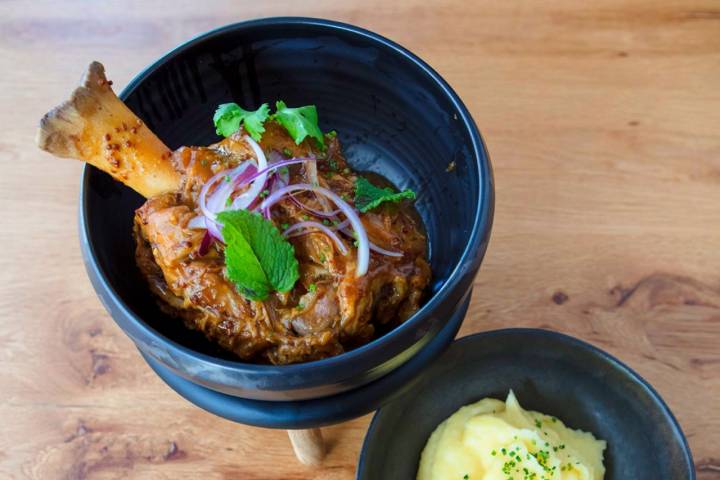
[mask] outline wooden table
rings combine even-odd
[[[52,158],[34,148],[34,131],[41,114],[65,98],[89,60],[103,60],[118,88],[160,54],[194,35],[223,24],[249,18],[287,14],[333,18],[372,29],[403,44],[433,65],[464,98],[487,142],[496,172],[497,204],[491,245],[477,280],[471,308],[460,335],[509,326],[544,327],[578,336],[618,356],[651,382],[675,412],[692,446],[700,480],[720,479],[720,4],[713,1],[542,1],[444,2],[367,0],[353,4],[331,0],[256,2],[70,2],[58,3],[5,0],[0,6],[0,91],[2,130],[0,138],[2,227],[0,239],[0,478],[23,479],[352,479],[369,416],[326,430],[331,451],[323,468],[315,469],[296,464],[285,432],[239,426],[199,410],[176,395],[152,373],[97,299],[85,274],[77,238],[77,203],[81,164]]]

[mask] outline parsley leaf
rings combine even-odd
[[[213,117],[213,121],[216,127],[216,133],[221,136],[228,137],[237,131],[240,127],[241,123],[249,135],[256,141],[260,141],[262,134],[265,130],[263,125],[269,116],[269,108],[268,104],[263,104],[255,111],[248,111],[233,103],[219,105]]]
[[[416,196],[412,190],[408,189],[398,192],[394,191],[389,188],[379,188],[374,185],[364,177],[358,177],[355,183],[355,196],[354,200],[355,206],[360,212],[364,213],[372,209],[377,207],[384,202],[398,202],[404,199],[414,200]]]
[[[319,145],[324,148],[324,136],[318,125],[318,119],[317,110],[314,105],[310,105],[294,108],[290,108],[282,101],[276,101],[276,112],[272,117],[285,128],[298,145],[308,136],[316,139]]]
[[[234,283],[241,294],[251,300],[265,300],[271,291],[287,292],[292,289],[299,276],[297,259],[295,258],[293,246],[282,236],[273,223],[265,219],[258,213],[252,213],[245,210],[237,210],[218,213],[218,219],[223,225],[222,232],[226,243],[225,256],[228,278]]]

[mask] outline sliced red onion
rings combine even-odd
[[[290,182],[290,177],[289,170],[285,169],[281,169],[277,171],[278,179],[282,182],[283,186],[289,184]]]
[[[232,181],[233,188],[237,188],[239,186],[248,183],[249,178],[256,176],[258,172],[258,168],[254,161],[247,161],[251,163],[248,168],[244,170],[241,174],[237,175]]]
[[[277,176],[275,171],[270,177],[268,181],[267,190],[268,192],[272,192],[277,190],[276,184],[277,182]],[[270,208],[262,209],[262,213],[265,218],[269,220],[271,219]]]
[[[349,225],[350,225],[349,219],[348,221],[347,219],[343,221],[332,226],[331,229],[332,230],[338,230],[343,231],[343,229]]]
[[[291,195],[291,200],[300,208],[320,217],[327,218],[332,217],[340,213],[340,210],[336,210],[332,212],[328,212],[329,206],[323,197],[318,197],[318,200],[325,211],[314,209],[306,205],[295,197]],[[299,157],[309,161],[306,166],[307,177],[310,184],[319,185],[317,169],[317,160],[315,156],[311,154],[307,157]],[[269,159],[272,163],[285,161],[278,151],[273,150],[269,155]],[[289,184],[289,175],[286,175],[285,184]]]
[[[227,191],[228,197],[232,190],[234,182],[227,182],[216,189],[212,196],[213,200],[213,206],[209,205],[208,193],[211,187],[221,179],[229,175],[231,179],[245,171],[252,163],[244,162],[232,169],[219,172],[210,178],[202,187],[198,200],[198,204],[201,211],[208,219],[215,220],[218,210],[210,207],[215,207],[219,197],[224,196]],[[219,193],[217,190],[223,190]],[[225,201],[228,200],[226,196]]]
[[[243,138],[253,151],[256,157],[259,172],[255,175],[251,177],[253,182],[248,190],[239,195],[233,202],[233,209],[242,209],[247,208],[260,193],[264,189],[267,178],[267,160],[260,146],[250,136],[246,135]],[[247,179],[247,182],[252,181]]]
[[[296,198],[293,194],[288,194],[289,198],[300,208],[311,213],[316,216],[324,218],[328,218],[333,217],[342,212],[338,209],[329,212],[327,211],[323,211],[312,208],[308,206]]]
[[[283,235],[288,238],[303,235],[308,233],[313,229],[320,230],[334,241],[338,249],[342,255],[347,255],[348,251],[344,243],[336,233],[326,226],[318,222],[312,221],[304,221],[292,225],[283,232]]]
[[[372,242],[369,242],[369,249],[383,255],[394,257],[398,257],[398,258],[403,256],[403,252],[398,252],[386,250],[378,246]]]
[[[205,229],[207,228],[206,223],[206,219],[204,216],[198,215],[190,220],[187,225],[188,228],[193,229]]]
[[[211,235],[210,231],[206,231],[204,236],[201,242],[201,244],[198,250],[198,255],[203,256],[207,254],[211,246],[214,241],[214,237]]]
[[[309,163],[307,167],[307,174],[309,182],[314,185],[320,185],[318,177],[317,165],[317,161],[315,156],[311,154],[310,156],[314,162]],[[325,198],[321,196],[317,198],[322,207],[325,212],[329,211],[331,208],[327,202]],[[317,215],[317,209],[313,212]],[[300,205],[306,208],[308,208],[303,205]]]
[[[269,164],[271,164],[279,162],[285,159],[284,158],[277,150],[273,150],[268,153],[267,158]]]
[[[335,193],[328,189],[319,186],[308,184],[295,184],[284,187],[278,190],[265,199],[260,206],[260,209],[269,208],[278,201],[285,195],[297,191],[309,190],[322,195],[328,198],[339,207],[350,222],[356,234],[358,252],[357,257],[357,263],[355,275],[359,277],[367,273],[369,262],[369,241],[364,227],[359,217],[352,207],[343,200]]]
[[[369,249],[383,255],[394,257],[402,257],[404,253],[384,249],[375,244],[371,241],[369,241]],[[347,223],[346,225],[341,224],[337,226],[340,231],[351,237],[354,237],[353,231],[346,227]]]
[[[216,238],[224,243],[224,238],[221,231],[222,224],[218,223],[217,221],[208,219],[207,226],[208,224],[208,230],[212,235],[212,236]]]
[[[261,177],[267,177],[268,172],[269,173],[290,165],[302,163],[309,160],[306,158],[294,158],[292,159],[284,160],[274,163],[250,176],[246,179],[244,183],[252,182]],[[254,200],[255,200],[262,190],[262,188],[248,203],[245,194],[237,196],[230,207],[231,210],[248,209],[252,205]]]

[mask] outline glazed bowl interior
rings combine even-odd
[[[206,145],[221,140],[215,133],[211,117],[219,104],[233,101],[250,110],[281,99],[291,106],[316,104],[323,131],[336,130],[348,159],[355,170],[380,173],[400,188],[411,188],[418,193],[416,205],[427,231],[433,279],[428,296],[447,294],[463,263],[471,264],[464,270],[478,269],[478,246],[471,247],[471,239],[486,242],[491,207],[483,203],[483,178],[490,175],[485,153],[469,114],[444,84],[393,45],[382,45],[362,33],[296,19],[274,20],[225,27],[179,47],[143,72],[120,94],[127,104],[172,150],[183,145]],[[159,308],[135,265],[132,232],[133,211],[145,201],[139,195],[92,167],[87,167],[83,184],[82,203],[85,233],[91,258],[113,296],[120,301],[128,312],[166,339],[211,357],[233,359],[199,335],[184,328],[179,321],[166,316]],[[483,210],[485,224],[478,225]]]

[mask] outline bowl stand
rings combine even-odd
[[[459,330],[468,308],[470,297],[468,293],[436,336],[428,341],[417,353],[403,364],[381,378],[362,387],[335,395],[316,399],[295,401],[267,401],[246,399],[215,391],[192,382],[176,374],[156,359],[140,352],[147,363],[164,382],[188,401],[209,412],[235,422],[247,425],[287,430],[296,457],[302,464],[315,465],[321,463],[326,451],[320,427],[338,423],[362,416],[399,397],[414,384],[424,369],[448,347]]]

